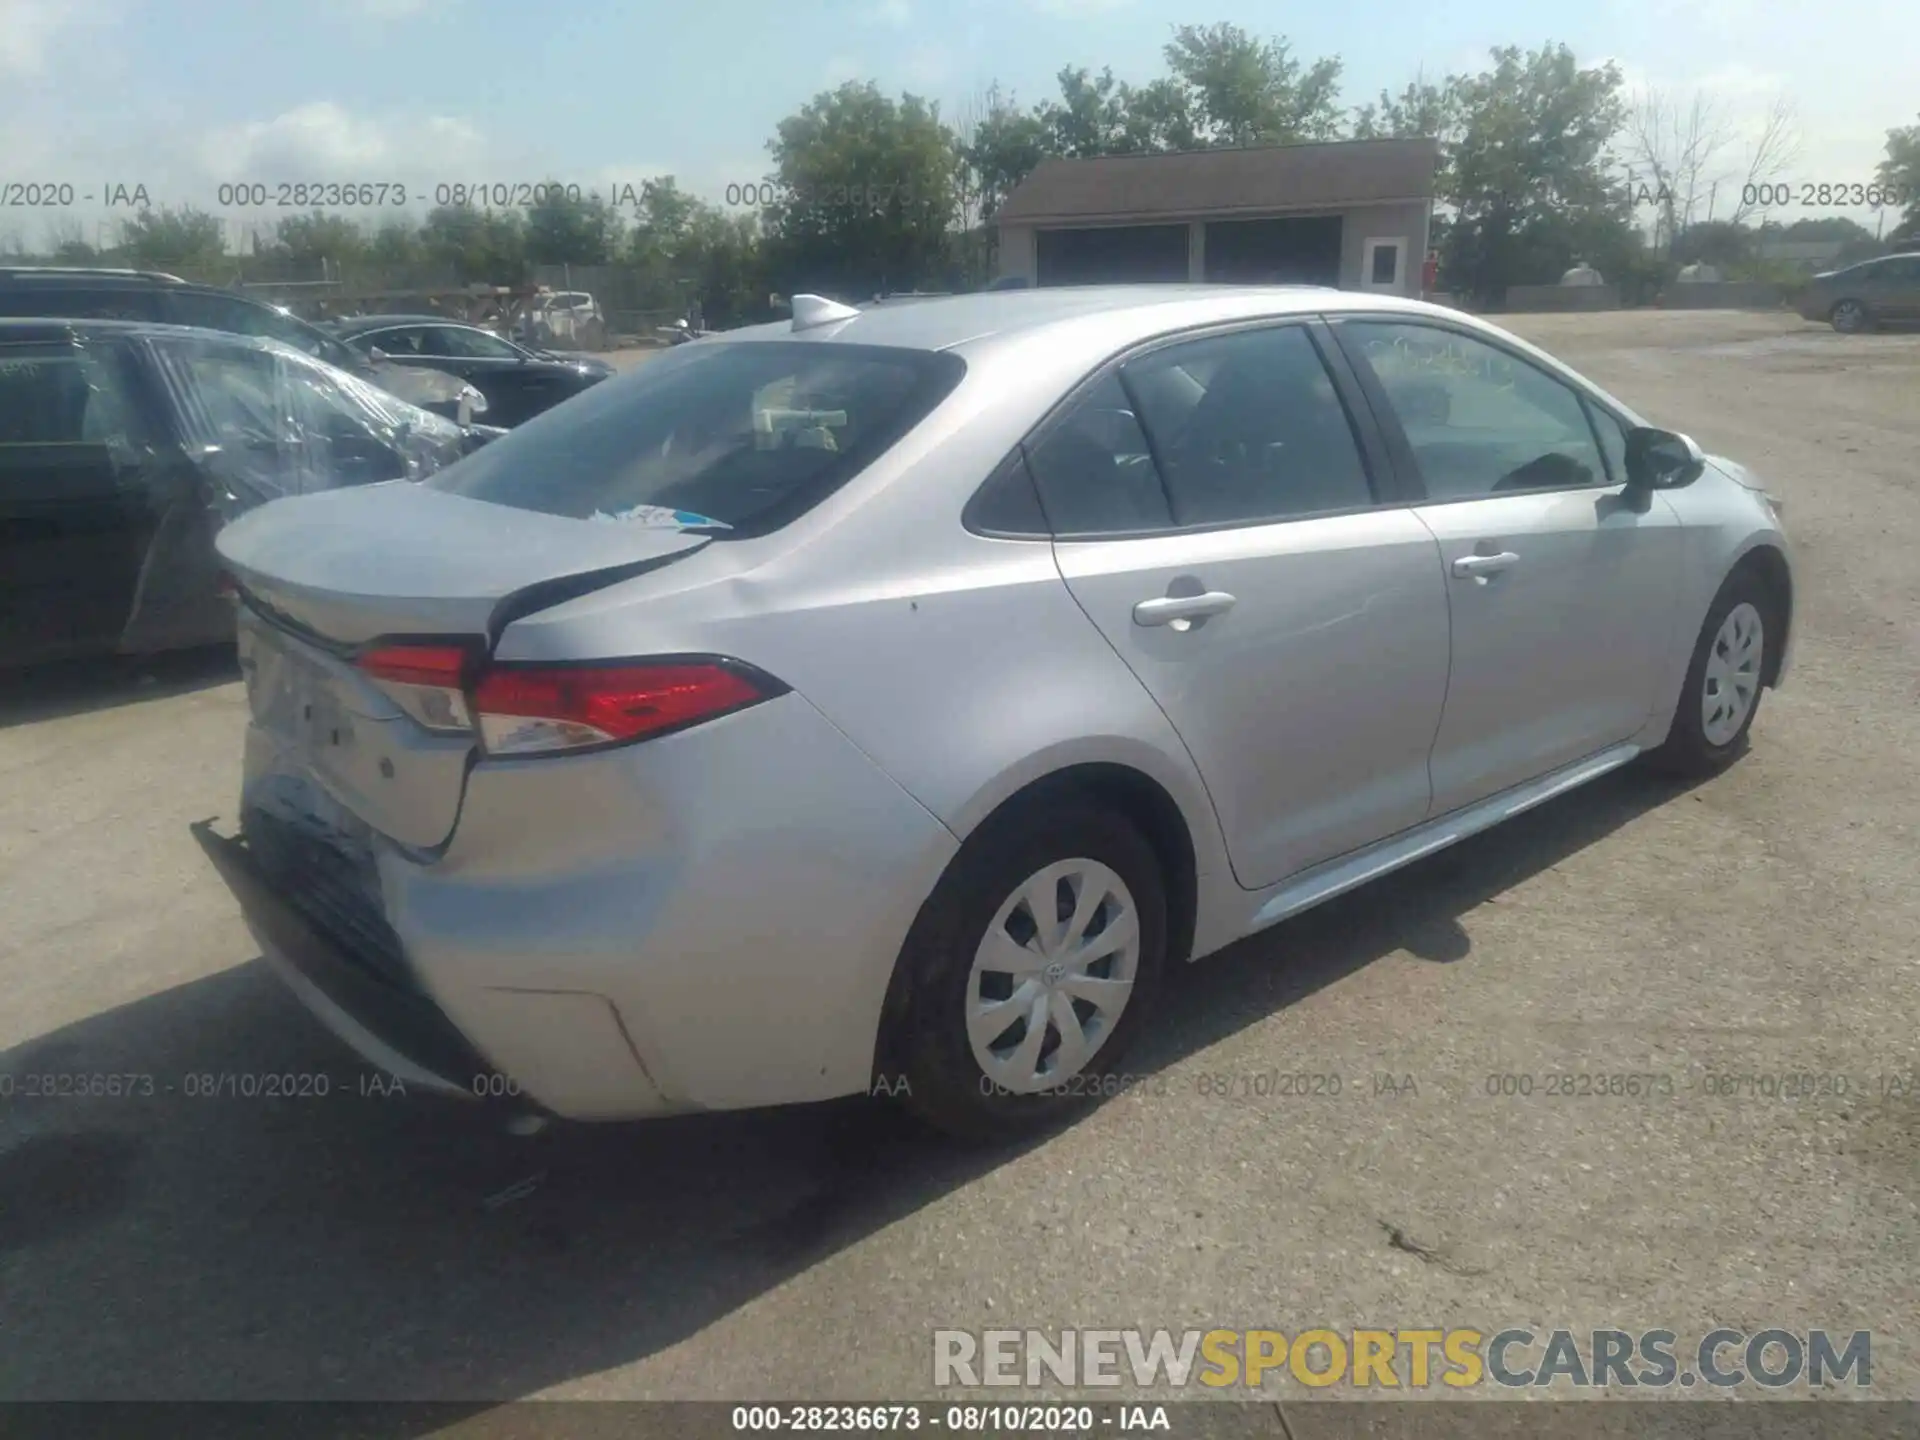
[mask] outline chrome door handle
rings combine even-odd
[[[1132,610],[1134,622],[1142,626],[1157,626],[1200,620],[1225,612],[1236,603],[1236,596],[1225,592],[1210,591],[1190,596],[1167,596],[1138,602]]]
[[[1520,557],[1516,553],[1508,551],[1489,555],[1470,555],[1457,558],[1452,562],[1452,574],[1457,577],[1480,577],[1505,571],[1516,565]]]

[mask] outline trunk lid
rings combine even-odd
[[[463,641],[488,651],[511,620],[672,561],[710,544],[710,537],[669,527],[576,520],[466,499],[404,481],[286,498],[247,513],[221,531],[216,546],[243,593],[238,649],[254,721],[281,752],[369,826],[406,845],[431,849],[448,839],[457,820],[468,766],[477,744],[473,733],[424,726],[355,663],[356,653],[383,639]]]

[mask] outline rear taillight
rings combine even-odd
[[[460,647],[419,644],[391,644],[360,654],[356,665],[379,684],[381,689],[423,726],[436,731],[469,731],[473,724],[465,689],[473,661],[473,652]]]
[[[426,644],[390,644],[361,654],[357,666],[421,724],[439,732],[478,732],[489,755],[520,756],[569,751],[646,739],[742,709],[784,692],[785,686],[751,667],[724,658],[697,658],[594,665],[484,664],[474,649]]]
[[[724,660],[703,659],[595,666],[503,665],[485,672],[473,689],[473,705],[484,744],[489,754],[507,756],[549,753],[646,739],[740,710],[781,693],[784,687],[748,667]]]

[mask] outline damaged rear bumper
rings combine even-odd
[[[194,836],[235,897],[267,961],[312,1013],[370,1062],[412,1086],[467,1099],[500,1095],[510,1087],[425,992],[366,962],[289,900],[259,863],[244,839],[216,835],[209,820],[191,825]]]

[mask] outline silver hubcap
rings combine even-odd
[[[1082,1071],[1109,1038],[1132,992],[1141,946],[1136,904],[1124,882],[1111,868],[1088,858],[1055,862],[1031,876],[1002,903],[977,950],[968,981],[966,1019],[970,1049],[985,1078],[1007,1090],[1028,1095],[1057,1085]]]
[[[1761,664],[1765,647],[1762,618],[1754,605],[1743,601],[1728,613],[1713,640],[1708,654],[1702,697],[1702,732],[1708,743],[1717,747],[1727,744],[1737,735],[1752,709],[1760,687]]]
[[[1833,321],[1838,328],[1849,331],[1859,328],[1864,317],[1864,312],[1858,304],[1853,302],[1843,302],[1833,312]]]

